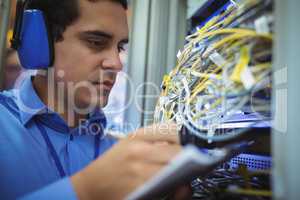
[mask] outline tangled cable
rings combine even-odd
[[[237,130],[227,131],[217,131],[233,114],[245,110],[255,113],[270,113],[271,72],[273,29],[272,0],[241,0],[239,1],[231,1],[231,4],[220,14],[214,17],[210,20],[201,28],[186,38],[186,44],[182,52],[179,51],[177,65],[169,74],[165,76],[162,85],[162,92],[156,107],[154,117],[155,122],[174,120],[177,124],[186,126],[190,132],[208,141],[222,141],[240,134],[242,132]]]

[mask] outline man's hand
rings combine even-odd
[[[116,200],[123,199],[130,193],[143,184],[169,163],[172,158],[181,150],[179,143],[175,124],[160,124],[141,129],[132,134],[127,138],[122,140],[117,144],[113,148],[82,171],[78,173],[71,178],[73,184],[79,198],[87,200],[95,199]]]

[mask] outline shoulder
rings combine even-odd
[[[6,121],[12,117],[13,118],[18,118],[19,110],[18,112],[18,107],[16,101],[15,91],[13,90],[9,90],[11,91],[6,91],[0,92],[0,113],[1,113],[0,117],[0,121],[6,120],[4,121]]]
[[[0,141],[15,141],[19,139],[20,132],[23,127],[19,116],[20,116],[17,104],[16,103],[15,97],[12,91],[6,91],[0,93],[0,129],[1,127],[0,136]],[[2,150],[8,146],[4,146],[3,148],[0,148],[0,152],[4,152]],[[6,144],[10,144],[9,142]]]

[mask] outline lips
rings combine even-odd
[[[107,80],[105,81],[101,81],[103,82],[97,81],[93,81],[92,84],[98,86],[102,85],[103,86],[107,89],[111,90],[114,85],[114,81]]]
[[[114,82],[110,81],[104,81],[102,84],[106,86],[111,89],[114,85]]]

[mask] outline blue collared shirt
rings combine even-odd
[[[19,89],[16,89],[0,93],[0,195],[0,199],[13,199],[20,198],[28,200],[37,199],[68,199],[72,200],[77,198],[72,186],[69,176],[79,171],[93,161],[95,149],[95,135],[86,133],[86,127],[83,132],[79,128],[70,130],[64,120],[56,113],[50,111],[40,99],[34,89],[30,78],[24,80]],[[62,165],[63,169],[67,176],[65,178],[61,178],[55,162],[41,133],[36,122],[35,118],[42,118],[46,125],[47,123],[55,126],[49,126],[43,125],[52,143]],[[100,141],[99,149],[97,150],[100,155],[110,148],[117,141],[104,135]],[[95,111],[86,122],[87,128],[90,122],[98,122],[105,127],[105,118],[101,111]]]

